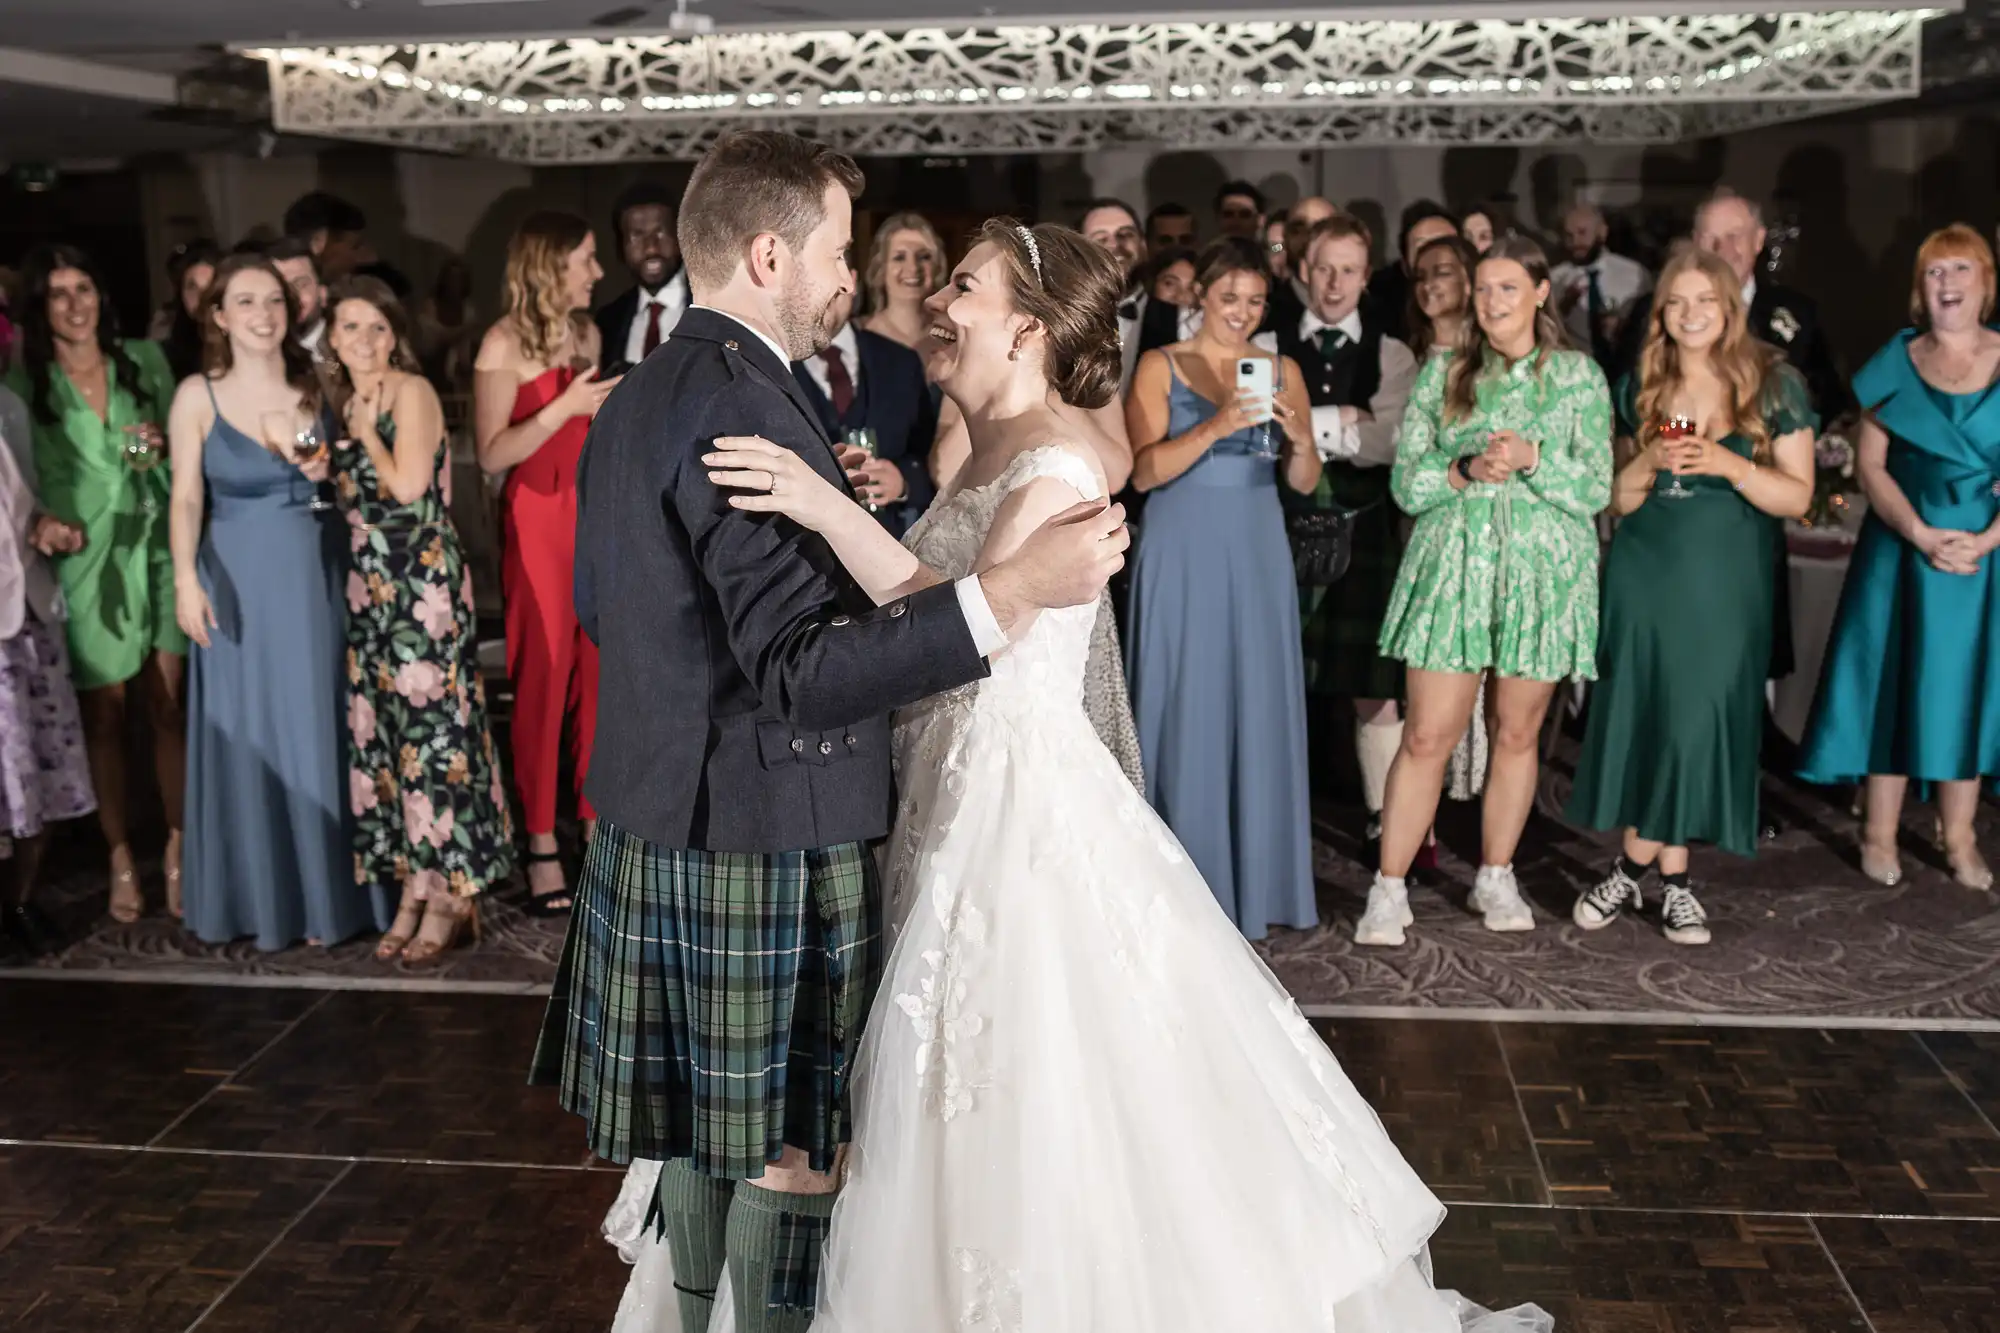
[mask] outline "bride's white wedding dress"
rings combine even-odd
[[[1200,875],[1100,742],[1080,701],[1095,607],[1044,613],[981,681],[902,711],[894,731],[901,806],[885,872],[890,920],[901,924],[853,1076],[856,1136],[825,1256],[815,1333],[1385,1333],[1532,1333],[1553,1326],[1537,1307],[1488,1314],[1431,1287],[1425,1245],[1445,1214],[1294,1004],[1219,908]],[[1003,497],[1036,477],[1055,477],[1092,499],[1101,489],[1079,454],[1049,446],[1020,456],[994,484],[948,494],[912,529],[907,542],[929,568],[954,579],[972,570]]]

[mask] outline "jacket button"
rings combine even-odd
[[[892,618],[898,618],[907,613],[908,605],[906,600],[899,600],[891,605],[888,609],[888,615]]]
[[[819,751],[822,756],[830,756],[833,752],[833,746],[831,742],[822,740],[819,745]]]
[[[790,742],[790,749],[795,753],[803,753],[805,748],[805,743],[803,739],[795,737]]]
[[[855,747],[857,743],[856,739],[851,734],[844,737],[844,743],[850,748]]]
[[[852,622],[851,618],[846,615],[838,615],[829,622],[831,626],[837,628],[850,626]]]
[[[723,345],[729,352],[739,352],[740,348],[739,343],[735,340],[726,340]]]

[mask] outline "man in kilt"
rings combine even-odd
[[[1336,764],[1338,738],[1345,734],[1339,701],[1351,701],[1356,720],[1354,739],[1372,837],[1378,827],[1388,772],[1401,741],[1402,668],[1377,652],[1377,640],[1396,577],[1402,549],[1398,513],[1388,494],[1400,423],[1418,370],[1413,355],[1405,344],[1386,335],[1362,299],[1369,279],[1370,235],[1364,223],[1340,214],[1314,224],[1301,248],[1307,308],[1275,329],[1280,350],[1300,365],[1311,402],[1315,443],[1326,466],[1316,492],[1292,503],[1354,510],[1351,567],[1331,587],[1300,590],[1308,705],[1309,750],[1315,784],[1323,784]]]
[[[1044,608],[1095,602],[1127,543],[1118,509],[1086,505],[1059,516],[993,570],[874,608],[819,538],[781,517],[732,508],[700,460],[718,437],[757,435],[795,450],[827,479],[844,483],[842,465],[789,365],[827,346],[837,299],[850,291],[851,206],[864,181],[852,160],[789,134],[744,131],[722,137],[694,171],[677,224],[692,304],[666,344],[631,370],[595,418],[580,470],[576,571],[579,617],[601,652],[601,716],[587,794],[600,812],[532,1073],[587,1122],[590,1150],[609,1161],[663,1160],[655,1214],[671,1253],[684,1328],[704,1330],[725,1262],[746,1333],[796,1333],[810,1323],[820,1255],[849,1134],[846,1081],[884,960],[881,892],[869,843],[887,834],[893,808],[888,710],[981,678],[1012,627]]]

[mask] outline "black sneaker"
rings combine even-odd
[[[1579,896],[1574,906],[1572,915],[1575,923],[1586,930],[1596,930],[1608,925],[1626,908],[1636,911],[1643,907],[1642,887],[1623,869],[1623,863],[1619,860],[1605,880]]]
[[[1676,944],[1697,945],[1709,943],[1711,937],[1704,910],[1689,888],[1676,885],[1666,889],[1661,912],[1663,932],[1667,940]]]

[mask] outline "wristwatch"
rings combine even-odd
[[[1470,485],[1475,481],[1470,470],[1474,456],[1466,455],[1460,457],[1453,466],[1460,477]]]

